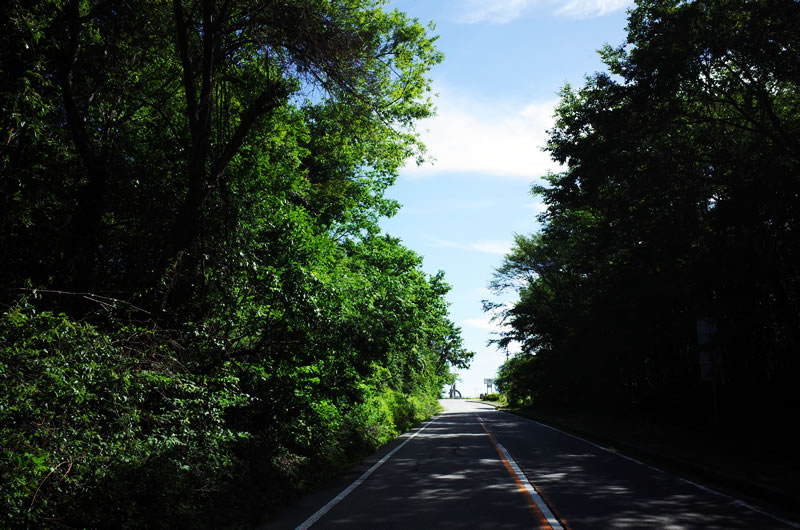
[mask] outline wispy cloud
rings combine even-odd
[[[586,18],[606,15],[624,9],[633,4],[633,0],[569,0],[561,7],[556,10],[557,14],[574,18]]]
[[[477,251],[490,254],[501,255],[506,255],[511,251],[512,243],[505,241],[484,241],[471,244],[470,246]]]
[[[444,87],[436,86],[440,96],[437,101],[438,115],[421,124],[423,139],[434,162],[417,166],[410,160],[403,173],[410,176],[422,176],[452,172],[482,174],[498,177],[524,178],[528,180],[543,176],[550,170],[557,171],[558,167],[541,148],[547,143],[547,130],[553,126],[553,114],[557,100],[535,102],[517,106],[462,96]]]
[[[526,8],[534,4],[535,0],[469,0],[466,6],[466,10],[460,21],[468,24],[485,22],[497,24],[505,24],[519,17]]]
[[[535,201],[528,203],[525,207],[533,210],[537,214],[544,213],[547,209],[547,205],[542,202],[541,198],[537,197]]]
[[[407,214],[424,215],[448,213],[453,214],[463,214],[466,212],[479,212],[481,211],[488,212],[500,206],[495,199],[458,200],[454,200],[443,199],[435,205],[428,205],[421,207],[403,207],[403,212]]]
[[[510,327],[502,325],[495,321],[491,321],[491,315],[487,315],[485,316],[467,319],[460,322],[463,327],[471,328],[489,332],[492,334],[496,334],[509,331]],[[520,344],[516,342],[511,342],[508,346],[507,350],[511,355],[521,351]]]
[[[572,18],[585,18],[603,16],[625,8],[633,4],[633,0],[466,0],[463,6],[463,12],[458,20],[462,23],[473,24],[477,23],[506,24],[520,18],[524,12],[535,7],[541,7],[554,10],[554,14]]]
[[[469,318],[463,320],[458,323],[463,327],[475,329],[483,331],[487,331],[493,334],[497,334],[509,331],[510,327],[502,324],[497,320],[493,320],[493,316],[497,313],[493,312],[489,312],[479,317]],[[509,343],[507,350],[512,355],[521,351],[520,344],[516,342]]]
[[[513,243],[509,241],[481,241],[469,243],[462,243],[453,241],[431,238],[430,241],[434,246],[442,248],[451,248],[497,255],[505,255],[509,253],[512,247]]]
[[[490,315],[482,318],[477,318],[467,319],[463,321],[464,326],[472,328],[484,330],[494,332],[501,332],[507,330],[506,326],[502,326],[496,322],[492,322]]]

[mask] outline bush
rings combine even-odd
[[[238,437],[224,426],[224,411],[247,400],[236,392],[236,378],[230,374],[204,378],[174,371],[169,353],[157,346],[150,332],[125,327],[112,337],[88,325],[74,322],[64,316],[38,312],[23,301],[0,316],[0,440],[0,497],[3,509],[0,515],[0,527],[26,527],[47,525],[46,520],[77,526],[164,526],[176,521],[197,521],[205,498],[232,475],[234,466],[229,445]]]
[[[63,509],[91,489],[90,483],[101,482],[116,463],[129,460],[140,448],[136,442],[140,419],[134,404],[143,398],[132,391],[133,368],[139,361],[135,355],[126,355],[107,338],[89,326],[73,323],[62,315],[35,312],[32,306],[22,303],[4,313],[0,319],[0,341],[2,345],[2,368],[0,374],[0,438],[4,441],[0,459],[0,494],[3,500],[3,526],[26,526],[39,519],[63,517]]]
[[[435,396],[420,392],[409,394],[363,382],[350,397],[324,398],[318,391],[319,380],[299,368],[283,374],[257,362],[228,361],[204,370],[178,358],[207,357],[185,349],[166,335],[111,322],[106,331],[47,312],[40,312],[23,300],[0,317],[0,528],[64,526],[85,527],[207,528],[257,524],[264,512],[277,510],[287,499],[315,485],[357,458],[388,442],[438,411]]]

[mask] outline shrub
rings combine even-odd
[[[23,301],[0,316],[0,440],[0,497],[4,509],[0,515],[0,527],[26,527],[48,525],[47,520],[75,526],[161,526],[176,522],[197,521],[205,498],[234,473],[230,445],[238,436],[225,427],[224,412],[245,402],[247,398],[237,393],[237,378],[223,369],[214,376],[201,377],[175,371],[170,353],[157,346],[147,331],[123,327],[114,335],[106,335],[89,325],[73,322],[63,315],[39,312]]]

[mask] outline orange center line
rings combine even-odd
[[[503,464],[515,482],[519,491],[524,494],[528,505],[532,511],[539,524],[539,529],[548,529],[552,530],[552,526],[547,521],[544,515],[520,479],[514,471],[510,463],[500,449],[495,438],[479,417],[479,422],[494,446]]]

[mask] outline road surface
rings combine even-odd
[[[764,529],[799,527],[739,501],[538,423],[495,410],[492,406],[458,400],[441,400],[446,411],[415,429],[382,453],[365,470],[347,484],[312,498],[301,510],[266,528],[367,528],[371,529],[484,528],[568,528],[573,530],[603,528],[677,528]]]

